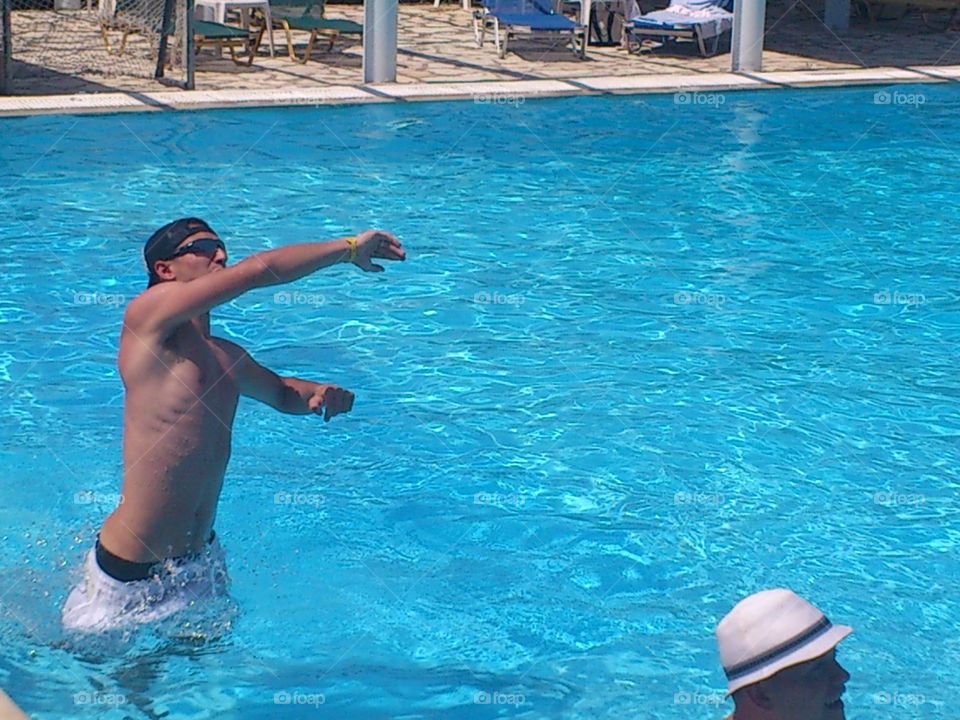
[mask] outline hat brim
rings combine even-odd
[[[853,632],[853,627],[839,625],[833,625],[829,630],[808,643],[780,658],[728,683],[727,697],[731,695],[739,689],[767,679],[784,669],[812,660],[827,653]]]

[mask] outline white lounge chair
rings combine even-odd
[[[644,38],[654,38],[666,43],[680,39],[696,41],[701,54],[705,57],[715,54],[718,50],[721,37],[732,29],[733,19],[732,8],[733,0],[672,0],[668,8],[644,14],[640,14],[636,4],[624,27],[628,49],[632,48],[635,40],[637,49]],[[707,40],[712,40],[712,46],[708,52]]]

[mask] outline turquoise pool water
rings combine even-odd
[[[789,586],[856,631],[838,653],[849,672],[847,718],[954,718],[951,688],[958,686],[958,423],[957,162],[960,92],[950,87],[927,87],[563,100],[16,119],[2,121],[0,360],[2,471],[0,558],[0,685],[37,718],[699,718],[721,718],[728,710],[712,632],[716,623],[742,596],[766,587]],[[119,486],[123,396],[114,361],[123,304],[144,287],[140,245],[156,226],[183,213],[204,216],[222,234],[234,259],[264,249],[382,226],[400,235],[410,258],[377,277],[339,266],[290,287],[255,291],[214,314],[215,332],[234,339],[278,372],[338,383],[357,393],[355,412],[328,425],[242,401],[217,528],[228,555],[233,602],[171,627],[86,644],[62,636],[57,611]]]

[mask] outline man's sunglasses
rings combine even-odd
[[[226,254],[225,244],[218,238],[204,238],[196,240],[190,242],[175,251],[175,253],[169,256],[166,260],[171,260],[187,254],[197,254],[206,256],[211,258],[215,256],[218,248]]]

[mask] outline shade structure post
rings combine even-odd
[[[10,65],[12,52],[11,33],[11,14],[12,4],[10,0],[0,0],[0,95],[7,94],[10,90]]]
[[[734,15],[731,45],[731,71],[762,71],[762,62],[766,0],[736,0],[734,4]]]
[[[365,0],[364,8],[363,55],[363,75],[365,83],[396,82],[397,35],[398,17],[398,0]]]

